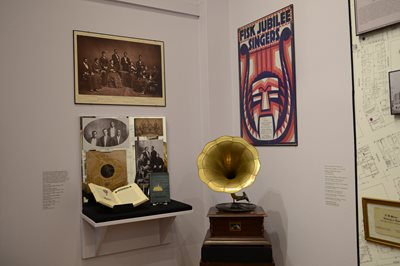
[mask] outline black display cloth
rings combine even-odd
[[[192,210],[192,206],[175,200],[171,200],[168,204],[164,205],[165,204],[153,205],[149,202],[144,203],[134,208],[133,205],[125,205],[115,206],[114,208],[110,208],[96,202],[90,201],[88,203],[84,203],[82,213],[97,223],[125,219],[147,216],[163,214],[183,211]]]

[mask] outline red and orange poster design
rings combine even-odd
[[[240,92],[241,136],[255,146],[298,145],[297,132],[296,101],[295,65],[293,4],[278,11],[257,20],[238,29],[239,66]]]

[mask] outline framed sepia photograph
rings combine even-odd
[[[369,241],[394,247],[400,248],[400,201],[395,201],[378,199],[366,198],[362,198],[363,218],[364,223],[365,239]]]
[[[393,71],[389,72],[389,78],[390,98],[390,104],[391,114],[394,115],[399,115],[400,113],[400,70],[395,70],[397,71]]]
[[[355,7],[356,33],[358,35],[382,28],[388,26],[395,24],[400,22],[400,1],[396,0],[355,0],[354,3]]]
[[[74,77],[75,99],[75,104],[101,104],[124,105],[157,106],[166,106],[165,96],[164,43],[160,41],[135,38],[88,32],[80,31],[73,31],[74,47]]]

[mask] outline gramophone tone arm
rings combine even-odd
[[[245,201],[250,202],[248,197],[246,193],[244,191],[241,196],[239,196],[234,193],[232,193],[230,194],[233,199],[233,202],[244,200],[247,200]]]

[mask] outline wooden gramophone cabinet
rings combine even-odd
[[[267,215],[261,207],[257,206],[255,210],[248,212],[229,212],[219,211],[216,207],[211,207],[208,213],[210,223],[210,227],[206,234],[201,251],[201,257],[200,266],[274,266],[271,243],[264,228],[264,219]]]

